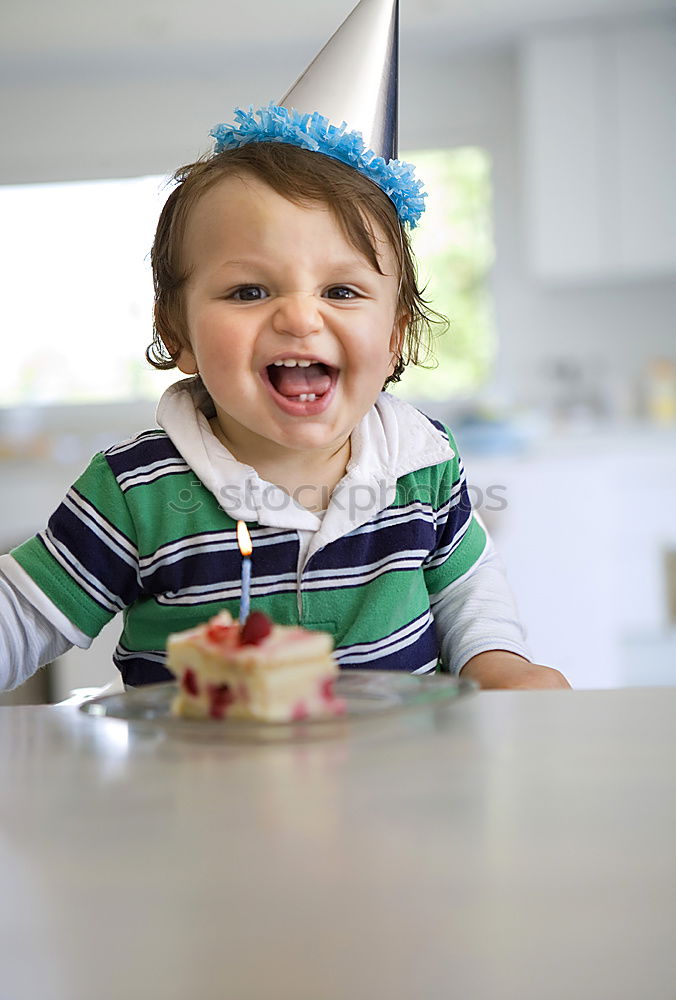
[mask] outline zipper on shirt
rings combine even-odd
[[[299,564],[297,568],[297,585],[296,589],[298,618],[299,624],[302,624],[305,616],[305,605],[302,587],[302,582],[303,574],[311,558],[307,559],[307,548],[305,551],[305,557],[302,565]]]
[[[305,598],[302,586],[303,574],[309,565],[316,552],[320,551],[323,546],[315,551],[309,558],[307,558],[299,572],[297,574],[297,608],[299,624],[302,624],[305,617]]]
[[[316,554],[324,549],[325,545],[320,545],[308,558],[307,555],[304,562],[297,572],[297,608],[299,624],[302,624],[305,617],[305,598],[302,586],[303,578],[303,574]]]

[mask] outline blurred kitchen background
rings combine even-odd
[[[465,460],[472,496],[502,552],[537,661],[558,666],[578,688],[674,684],[676,672],[676,5],[667,0],[403,0],[401,16],[400,151],[416,162],[430,192],[427,216],[415,239],[431,301],[451,322],[435,346],[439,367],[407,373],[398,392],[452,424]],[[5,551],[38,529],[94,451],[154,423],[154,403],[173,376],[149,370],[142,355],[151,335],[152,288],[147,256],[170,172],[210,149],[208,131],[241,104],[261,104],[280,96],[350,10],[350,0],[260,0],[254,4],[142,0],[5,2],[0,13],[0,171],[2,363],[0,374],[0,551]],[[110,657],[118,626],[113,622],[89,651],[71,652],[14,695],[14,701],[61,700],[75,687],[104,684],[115,676]]]

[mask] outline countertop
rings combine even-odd
[[[266,1000],[400,1000],[466,997],[472,1000],[672,1000],[676,993],[676,688],[576,692],[477,692],[456,703],[350,727],[342,737],[285,745],[243,745],[186,741],[131,729],[122,721],[87,717],[73,707],[0,708],[2,926],[0,936],[1,1000],[156,1000]]]

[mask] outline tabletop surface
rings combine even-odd
[[[87,717],[73,707],[0,708],[0,1000],[189,1000],[340,1000],[466,997],[470,1000],[639,1000],[674,1000],[676,992],[676,688],[582,692],[478,692],[454,704],[351,727],[342,735],[312,742],[257,746],[182,741],[153,732],[138,733],[121,721]]]

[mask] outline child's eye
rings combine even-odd
[[[349,300],[357,297],[357,293],[352,289],[346,286],[333,286],[327,290],[325,294],[329,298],[341,300]]]
[[[267,297],[267,292],[260,286],[249,285],[236,288],[228,297],[237,301],[249,302],[262,300]]]

